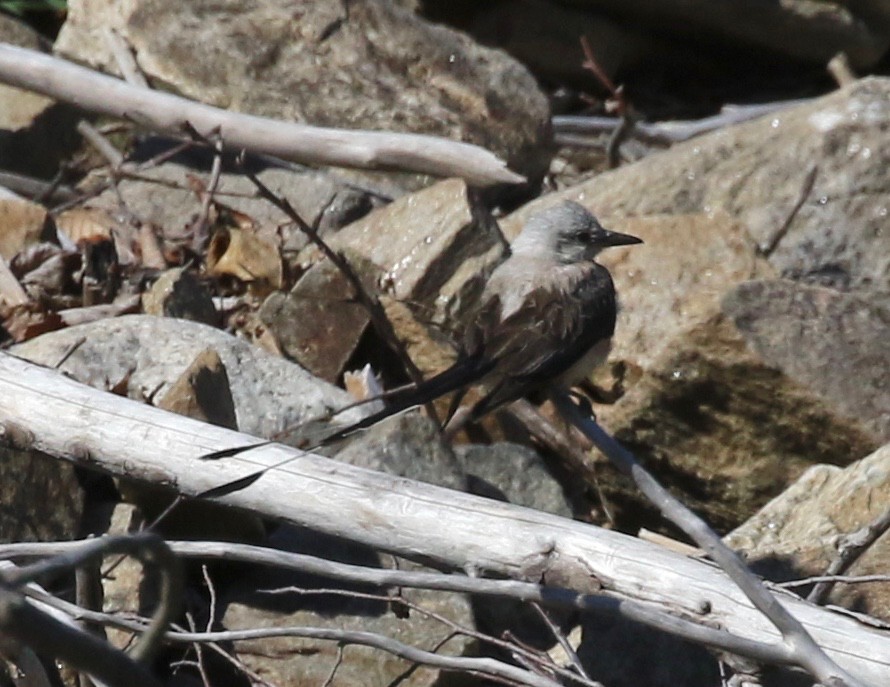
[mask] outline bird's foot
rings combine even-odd
[[[595,411],[594,411],[591,400],[584,394],[572,388],[568,393],[570,397],[578,408],[584,413],[590,417],[593,421],[597,420]]]

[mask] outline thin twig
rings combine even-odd
[[[329,687],[332,683],[337,671],[342,663],[344,654],[344,643],[337,643],[337,652],[335,660],[327,677],[321,687]]]
[[[811,193],[814,186],[818,171],[818,167],[815,163],[809,170],[805,176],[800,188],[797,199],[786,216],[782,224],[764,247],[758,246],[758,251],[765,257],[770,257],[780,243],[785,237],[790,229],[793,222],[802,207]]]
[[[885,583],[890,582],[890,575],[886,574],[856,575],[830,574],[823,574],[792,580],[774,583],[777,586],[783,588],[795,588],[820,583],[841,584],[856,584]]]
[[[621,163],[620,146],[631,134],[635,126],[636,117],[634,109],[624,93],[623,85],[617,87],[596,59],[593,50],[586,37],[582,35],[580,41],[585,58],[582,68],[591,72],[609,92],[611,97],[606,104],[607,111],[616,113],[619,117],[619,123],[610,136],[607,146],[607,154],[610,168],[617,168]]]
[[[113,173],[118,169],[124,161],[124,157],[112,143],[100,132],[86,120],[80,120],[76,126],[76,129],[93,148],[103,156],[108,163]]]
[[[130,84],[138,87],[149,88],[148,82],[138,65],[130,47],[122,36],[110,27],[104,27],[103,35],[106,45],[111,52],[124,79]]]
[[[2,584],[10,589],[18,589],[30,582],[69,571],[83,565],[100,562],[104,556],[114,553],[122,553],[134,556],[144,564],[149,563],[157,565],[160,573],[160,584],[159,599],[155,613],[140,642],[130,654],[134,659],[148,662],[157,650],[161,637],[177,612],[181,600],[183,583],[178,562],[167,544],[155,534],[143,533],[135,535],[109,536],[87,540],[53,557],[14,571],[3,573]]]
[[[837,546],[838,554],[826,570],[824,575],[830,578],[839,576],[851,567],[853,563],[861,557],[890,527],[890,508],[873,521],[855,532],[846,535],[841,538]],[[809,594],[806,600],[819,604],[824,602],[831,590],[836,580],[829,579],[819,581]]]
[[[79,193],[71,187],[62,184],[62,174],[57,175],[56,179],[50,182],[38,179],[14,172],[0,170],[0,186],[33,199],[39,203],[46,201],[69,201],[79,197]]]
[[[209,179],[207,184],[201,193],[201,207],[198,217],[192,225],[192,250],[199,255],[203,253],[209,239],[208,219],[211,207],[220,182],[222,167],[222,158],[224,147],[223,141],[219,131],[214,131],[209,137],[214,151],[214,155]]]
[[[682,142],[707,133],[810,102],[809,100],[791,100],[757,105],[724,105],[719,114],[695,120],[689,120],[654,122],[636,122],[632,134],[633,138],[649,143],[660,145],[669,145]],[[616,117],[566,115],[559,115],[552,118],[555,139],[558,144],[583,146],[588,145],[598,147],[602,145],[601,138],[602,134],[612,134],[621,124],[621,119]]]
[[[537,603],[532,602],[530,605],[549,628],[554,637],[569,659],[572,665],[579,675],[587,680],[592,682],[592,680],[586,671],[578,655],[559,626],[551,619],[549,614]]]

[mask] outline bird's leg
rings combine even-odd
[[[459,433],[468,423],[472,417],[472,408],[463,407],[455,409],[454,413],[450,413],[449,417],[442,431],[442,436],[445,441],[451,441],[457,433]]]
[[[584,394],[573,388],[568,390],[561,390],[556,393],[566,393],[573,401],[578,408],[584,413],[590,417],[593,421],[597,420],[595,411],[594,411],[591,400]]]

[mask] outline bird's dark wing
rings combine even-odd
[[[568,294],[559,287],[535,290],[528,294],[521,307],[502,320],[483,314],[476,319],[479,330],[468,336],[468,343],[476,346],[475,355],[496,361],[489,375],[491,384],[486,396],[474,405],[472,419],[477,419],[494,408],[518,398],[552,381],[566,371],[600,341],[611,338],[615,328],[616,308],[614,286],[608,271],[596,263],[589,266],[590,272],[570,286]]]
[[[429,402],[451,392],[481,381],[487,387],[485,396],[473,406],[470,419],[475,420],[496,407],[514,400],[537,388],[545,385],[565,372],[597,343],[612,336],[615,324],[615,301],[614,286],[607,270],[594,263],[586,267],[587,272],[570,284],[533,290],[527,294],[521,306],[504,318],[501,300],[496,296],[489,299],[474,313],[465,332],[462,353],[453,366],[415,387],[408,387],[387,397],[387,407],[326,437],[324,443],[336,440],[372,425],[402,410]]]

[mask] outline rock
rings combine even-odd
[[[235,409],[232,397],[228,374],[216,350],[208,348],[199,353],[181,376],[172,383],[158,403],[158,407],[189,417],[230,429],[237,429]]]
[[[331,248],[350,250],[355,256],[380,268],[379,279],[386,295],[424,309],[424,321],[439,325],[449,322],[465,311],[479,293],[489,273],[503,257],[505,244],[496,224],[476,194],[462,181],[452,178],[402,198],[339,231],[330,241]]]
[[[490,445],[459,445],[454,449],[463,470],[467,475],[469,492],[569,518],[572,518],[572,509],[560,485],[548,471],[545,463],[537,452],[526,446],[503,442]]]
[[[719,531],[727,531],[751,514],[814,463],[846,464],[874,449],[876,441],[862,425],[835,412],[829,404],[766,362],[750,347],[727,315],[718,312],[677,336],[666,351],[648,368],[615,405],[596,408],[599,420],[692,509]],[[657,530],[663,523],[651,505],[645,504],[630,481],[608,468],[599,471],[601,491],[612,506],[621,529],[634,531],[641,526]]]
[[[50,98],[0,83],[0,166],[5,171],[13,171],[34,176],[50,178],[58,171],[60,161],[67,158],[75,148],[79,139],[74,128],[79,115],[73,107],[54,103]],[[24,23],[6,14],[0,14],[0,42],[45,52],[48,48],[45,40],[33,29]]]
[[[795,59],[824,64],[840,51],[846,53],[855,66],[863,68],[874,66],[890,46],[890,11],[884,3],[877,2],[854,4],[837,1],[813,3],[806,0],[792,0],[780,3],[760,2],[754,7],[745,3],[727,2],[716,5],[706,0],[650,3],[645,0],[576,0],[570,4],[592,13],[603,13],[619,23],[627,22],[638,29],[647,28],[671,34],[679,41],[704,37],[713,42],[763,48]]]
[[[183,268],[173,268],[161,274],[149,290],[142,294],[142,303],[145,314],[186,319],[214,326],[219,324],[220,318],[209,292],[194,273]]]
[[[336,453],[336,459],[358,467],[375,470],[456,490],[466,490],[466,476],[452,449],[444,442],[434,423],[416,413],[406,413],[390,418],[351,438],[350,443]]]
[[[393,320],[397,335],[407,342],[413,360],[424,373],[439,370],[444,357],[428,344],[431,324],[449,330],[480,292],[485,280],[504,254],[504,243],[495,223],[478,198],[461,180],[446,180],[421,191],[403,197],[335,233],[328,241],[332,249],[343,252],[370,291],[382,291],[381,298]],[[350,288],[327,267],[315,267],[303,276],[285,302],[277,295],[263,308],[265,321],[287,352],[330,379],[336,376],[357,347],[369,320],[359,308],[324,307],[328,303],[355,299]],[[318,251],[314,247],[306,251],[300,261],[308,263],[318,259]],[[329,340],[335,343],[328,353]]]
[[[827,288],[804,285],[785,280],[745,282],[728,294],[724,302],[724,309],[742,335],[764,360],[805,387],[815,392],[839,413],[859,422],[879,441],[890,441],[890,384],[887,377],[890,361],[890,294],[870,293],[842,293]]]
[[[543,177],[549,161],[549,107],[532,76],[505,53],[481,47],[459,32],[427,23],[389,0],[374,0],[348,5],[320,0],[302,3],[296,8],[265,0],[247,7],[234,0],[216,3],[210,8],[167,0],[142,0],[124,4],[105,0],[81,0],[70,4],[68,18],[54,47],[65,56],[114,71],[113,61],[100,34],[105,26],[118,30],[134,47],[140,65],[149,78],[188,97],[220,107],[314,125],[434,134],[479,144],[506,160],[510,168],[535,181]],[[194,59],[193,45],[203,45],[202,59]]]
[[[772,276],[773,270],[757,253],[743,226],[726,213],[717,212],[707,215],[671,215],[604,220],[605,227],[643,238],[643,246],[610,248],[597,259],[609,269],[615,283],[620,306],[612,357],[617,360],[624,359],[645,370],[666,351],[674,349],[677,336],[719,309],[723,295],[738,284],[754,278]]]
[[[837,547],[841,539],[869,525],[885,514],[887,501],[890,496],[890,443],[843,469],[829,465],[813,466],[792,485],[726,538],[729,545],[743,553],[758,572],[779,581],[824,574],[827,568],[837,557]],[[840,584],[833,589],[828,601],[890,622],[890,597],[885,584]],[[885,532],[843,574],[854,576],[885,574],[890,556],[890,539]]]
[[[12,348],[14,354],[34,362],[54,366],[64,359],[59,369],[81,382],[103,389],[123,385],[129,397],[141,400],[160,398],[206,348],[214,349],[227,369],[239,430],[256,436],[269,437],[309,419],[324,417],[330,409],[342,407],[352,401],[348,394],[312,376],[298,366],[257,349],[244,341],[208,326],[188,321],[139,315],[127,315],[118,318],[90,323],[47,334]],[[361,417],[361,409],[343,414],[344,421]],[[288,435],[281,440],[287,443],[292,438]]]
[[[573,199],[593,210],[606,225],[617,216],[706,213],[723,210],[740,221],[780,275],[797,280],[814,281],[839,288],[890,290],[890,274],[885,257],[890,253],[890,236],[885,227],[890,206],[890,150],[885,133],[890,117],[885,104],[890,96],[890,78],[865,78],[829,96],[746,123],[705,135],[524,206],[500,224],[506,236],[516,236],[525,217],[546,205]]]
[[[259,318],[275,339],[282,352],[314,374],[332,383],[336,382],[357,347],[369,319],[366,308],[356,301],[349,283],[339,270],[327,260],[312,266],[300,279],[289,293],[274,292],[265,300],[258,313]]]
[[[0,481],[5,487],[0,493],[0,542],[73,540],[80,535],[79,529],[84,507],[85,494],[80,485],[73,465],[39,452],[3,447],[0,451]]]

